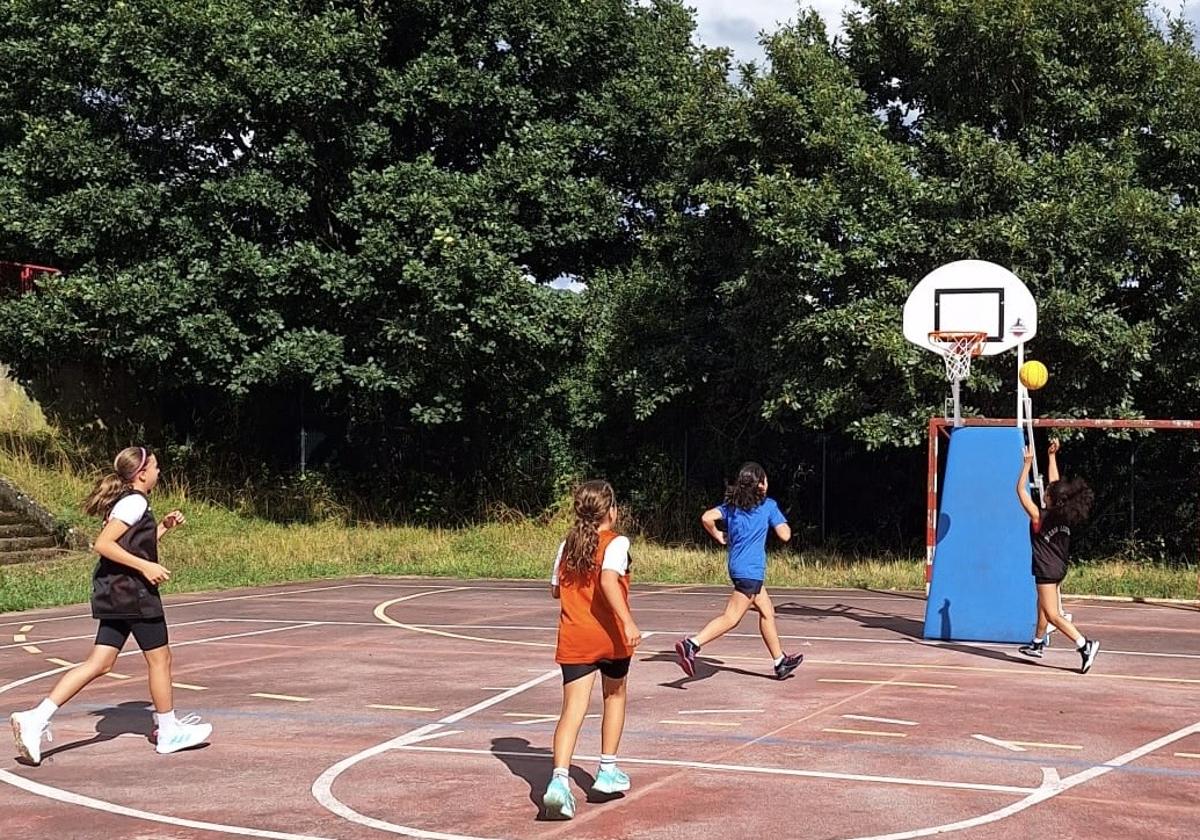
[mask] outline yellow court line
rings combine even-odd
[[[1176,757],[1194,759],[1200,759],[1200,754],[1195,753],[1181,752],[1175,752],[1174,755]]]
[[[741,722],[727,722],[707,720],[676,720],[667,719],[658,721],[660,724],[694,726],[707,726],[736,727],[740,726]]]
[[[104,676],[114,679],[119,680],[127,680],[132,678],[128,675],[122,674],[117,672],[110,672]]]
[[[942,689],[957,689],[958,685],[884,680],[833,679],[831,678],[820,678],[816,681],[827,683],[856,684],[877,685],[886,685],[908,687],[935,688]]]
[[[293,702],[312,702],[312,698],[308,698],[295,696],[266,693],[251,693],[250,696],[265,699],[277,700]]]
[[[1031,748],[1056,749],[1075,750],[1082,750],[1084,746],[1078,745],[1073,745],[1033,742],[1028,742],[1004,739],[1009,743],[1016,746]]]
[[[368,708],[399,711],[426,712],[438,712],[439,708],[414,706],[378,704],[368,704]]]
[[[22,647],[24,651],[30,654],[38,654],[42,653],[41,649],[33,645],[27,645]]]
[[[858,735],[903,738],[907,737],[907,733],[864,730],[837,728],[822,728],[824,732]]]
[[[13,641],[16,643],[22,643],[27,641],[27,635],[23,633],[13,634]]]
[[[47,661],[60,666],[65,667],[74,667],[77,663],[70,662],[62,659],[49,657],[48,656]]]
[[[27,633],[32,630],[34,625],[25,625],[20,628],[19,633]]]
[[[176,688],[195,691],[203,691],[208,689],[206,687],[190,684],[173,682],[172,686]]]

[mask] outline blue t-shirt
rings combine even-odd
[[[720,505],[719,509],[726,523],[728,553],[728,567],[730,577],[765,581],[766,561],[766,542],[769,530],[787,521],[773,499],[767,498],[751,511],[745,511],[727,503]]]

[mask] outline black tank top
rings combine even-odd
[[[1045,564],[1061,564],[1064,568],[1069,562],[1069,557],[1071,530],[1057,515],[1054,510],[1050,509],[1046,511],[1032,530],[1032,543],[1034,558]]]
[[[164,614],[162,602],[157,587],[150,584],[143,575],[129,567],[100,557],[93,574],[91,605],[93,618],[133,620],[161,618]],[[157,564],[157,524],[147,499],[147,507],[142,517],[117,540],[117,544],[135,556]],[[120,498],[132,495],[144,495],[131,490]]]

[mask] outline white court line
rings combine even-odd
[[[329,838],[272,831],[179,818],[149,812],[99,800],[39,783],[0,768],[0,780],[30,793],[63,803],[146,821],[187,828],[275,840],[329,840]]]
[[[866,721],[905,726],[916,726],[920,723],[912,721],[852,714],[844,714],[841,716],[845,719]]]
[[[264,699],[303,703],[313,702],[313,698],[301,697],[297,696],[268,693],[252,693],[248,696]]]
[[[436,712],[440,709],[433,707],[410,706],[402,705],[376,704],[368,704],[367,707],[375,709],[395,711],[427,712]]]
[[[1038,788],[978,783],[906,778],[759,766],[681,760],[636,758],[621,755],[620,764],[657,766],[698,769],[719,772],[811,778],[905,786],[926,787],[1024,795],[1036,792]],[[549,757],[542,753],[518,752],[503,752],[480,749],[404,745],[399,748],[405,751],[488,756],[521,757],[546,762]],[[599,756],[573,755],[572,761],[599,761]]]
[[[41,649],[34,645],[25,645],[21,647],[26,653],[33,654],[38,654],[43,653]]]
[[[1195,753],[1183,752],[1175,752],[1174,755],[1176,757],[1192,759],[1200,759],[1200,754]]]
[[[741,722],[730,722],[706,720],[679,720],[665,719],[657,722],[660,724],[671,725],[694,726],[740,727]]]
[[[855,838],[858,840],[906,840],[967,829],[999,821],[1059,795],[1071,789],[1108,773],[1176,741],[1200,731],[1200,723],[1194,723],[1121,755],[1109,761],[1060,780],[1055,778],[1055,772],[1049,768],[1043,768],[1044,777],[1042,785],[1023,799],[1008,806],[983,815],[943,825],[868,837]]]
[[[1001,747],[1014,752],[1022,752],[1026,751],[1024,747],[1018,746],[1011,742],[995,738],[980,734],[973,734],[971,737],[982,742]]]
[[[676,714],[683,715],[729,714],[758,714],[764,711],[761,709],[702,709],[698,710],[679,710]]]
[[[818,678],[818,682],[826,683],[847,684],[863,684],[943,689],[957,689],[958,685],[915,682],[906,682],[890,680],[837,679],[829,678]]]
[[[60,642],[81,640],[86,639],[91,640],[95,638],[95,632],[83,634],[38,640],[40,644],[48,644]],[[186,626],[224,621],[234,622],[238,619],[219,619],[212,618],[183,622],[170,622],[170,629]],[[265,623],[277,624],[296,623],[295,618],[285,620],[272,620]],[[0,650],[11,649],[22,645],[17,644],[1,644]],[[246,620],[246,623],[263,623],[259,619]]]
[[[822,731],[832,733],[883,737],[904,738],[908,737],[906,733],[840,728],[823,728]]]
[[[204,691],[208,689],[206,687],[185,683],[173,682],[172,685],[175,688],[194,691]]]
[[[17,643],[23,643],[27,641],[27,635],[24,633],[18,633],[13,635],[13,641]]]

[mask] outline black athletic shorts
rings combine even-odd
[[[112,619],[101,619],[96,638],[96,644],[122,649],[131,633],[142,651],[150,651],[168,645],[168,633],[165,618],[155,619],[132,620]]]
[[[1067,572],[1067,565],[1058,560],[1042,558],[1035,555],[1032,564],[1032,571],[1036,584],[1059,584],[1065,579]]]
[[[732,578],[732,583],[735,590],[749,598],[753,599],[756,595],[760,593],[765,581],[745,578]]]
[[[631,662],[631,657],[612,660],[608,659],[586,664],[561,664],[564,685],[579,679],[597,670],[605,677],[612,679],[623,679],[627,676]]]

